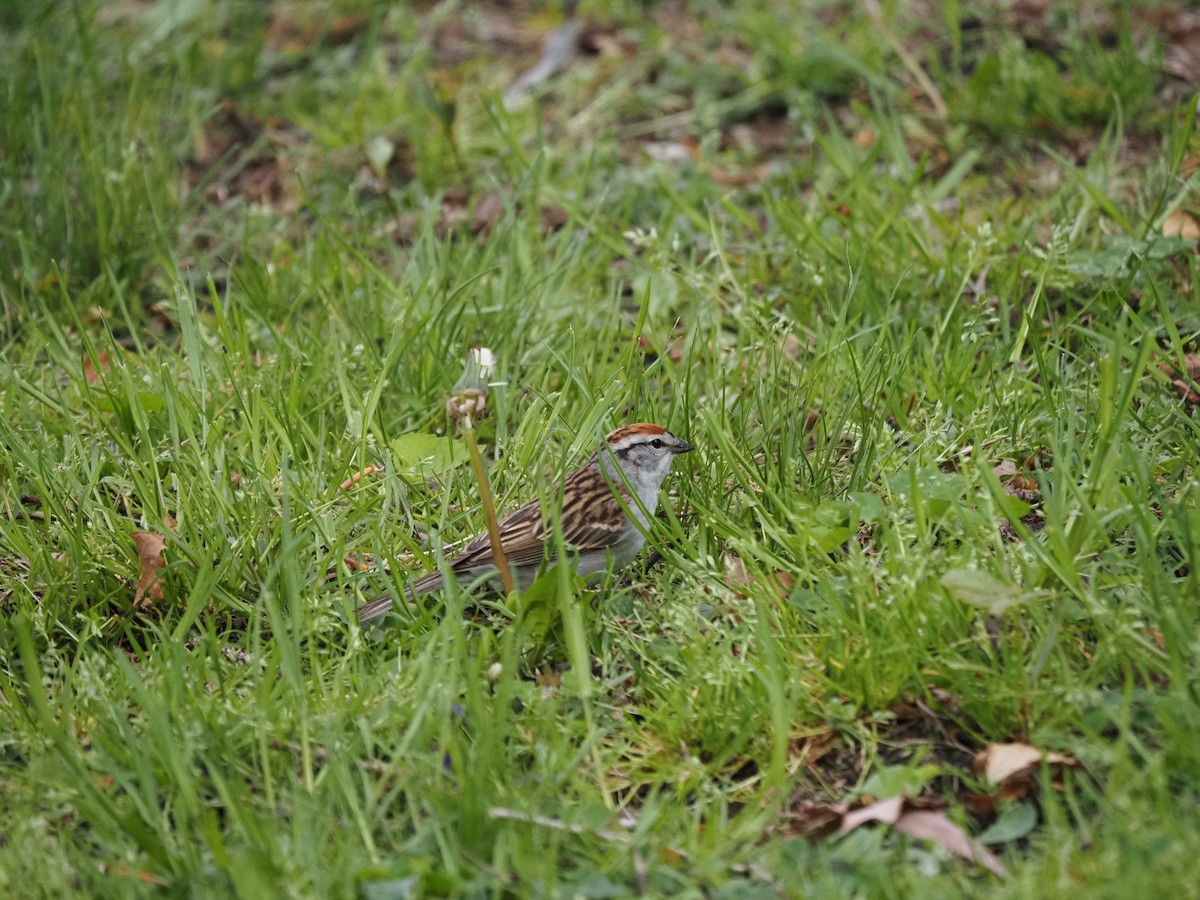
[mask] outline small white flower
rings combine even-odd
[[[639,228],[631,229],[623,233],[624,238],[639,247],[645,248],[653,246],[658,243],[658,237],[656,229],[652,227],[649,231]]]
[[[493,352],[487,347],[471,348],[471,353],[479,369],[481,379],[486,380],[490,375],[496,364],[496,358]]]

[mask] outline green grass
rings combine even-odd
[[[1195,104],[1160,67],[1163,49],[1133,3],[1113,7],[1108,37],[1079,27],[1066,4],[1014,28],[985,4],[940,3],[933,19],[884,3],[887,36],[857,5],[584,2],[581,12],[625,49],[586,57],[509,109],[500,95],[557,20],[555,9],[314,2],[271,8],[233,1],[189,4],[33,4],[4,12],[0,170],[0,894],[38,895],[359,896],[1064,896],[1188,891],[1200,873],[1200,700],[1196,688],[1200,537],[1200,428],[1158,365],[1195,353],[1200,330],[1195,244],[1161,235],[1169,212],[1197,212]],[[480,531],[479,492],[444,405],[476,343],[499,358],[480,431],[501,509],[547,493],[618,423],[657,420],[699,448],[681,460],[651,542],[662,562],[593,593],[553,576],[525,597],[482,604],[453,590],[363,632],[352,621],[356,604],[436,562],[439,547]],[[1078,758],[1077,769],[1039,772],[1036,792],[999,806],[1000,822],[1028,822],[992,846],[1010,873],[1002,880],[928,843],[877,827],[812,842],[799,834],[804,804],[904,795],[947,804],[946,816],[977,837],[994,821],[967,804],[990,789],[971,770],[971,753],[1013,739]],[[134,611],[137,530],[169,535],[162,599]],[[493,41],[491,15],[530,29],[527,52]],[[1007,460],[1026,478],[1026,501],[1013,496],[994,470]],[[386,468],[344,491],[341,482],[371,464]],[[477,212],[498,191],[503,211]]]

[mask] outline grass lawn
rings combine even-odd
[[[195,0],[7,3],[0,12],[0,500],[0,896],[427,897],[431,896],[1012,897],[1196,896],[1200,882],[1200,386],[1200,238],[1199,22],[1194,11],[1154,2],[742,2],[583,0],[576,12],[548,3]],[[445,547],[482,530],[481,487],[446,406],[474,345],[496,356],[478,436],[499,509],[547,497],[613,427],[656,421],[696,446],[668,480],[643,560],[592,591],[555,569],[523,596],[485,597],[452,588],[361,629],[355,607],[436,567]],[[535,66],[556,40],[574,52]]]

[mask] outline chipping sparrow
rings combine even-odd
[[[659,490],[675,456],[695,449],[660,426],[648,423],[628,425],[609,434],[602,446],[585,465],[569,475],[563,485],[561,525],[565,542],[574,550],[576,570],[585,577],[606,569],[610,560],[614,568],[622,568],[634,558],[644,545],[648,517],[655,512]],[[539,501],[530,502],[498,522],[501,544],[519,587],[528,589],[547,556],[552,533],[544,519]],[[469,542],[460,553],[446,564],[459,579],[471,580],[497,571],[486,531]],[[438,590],[445,582],[440,570],[417,579],[407,590],[413,598]],[[392,597],[384,596],[368,602],[357,610],[360,623],[385,614],[392,607]]]

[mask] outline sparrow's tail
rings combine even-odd
[[[387,594],[369,601],[358,608],[357,613],[357,617],[360,624],[373,620],[386,614],[392,607],[392,596]]]
[[[386,615],[393,608],[393,600],[392,595],[386,594],[369,601],[357,609],[357,618],[360,624],[367,622]],[[418,597],[438,589],[442,584],[443,578],[440,572],[432,572],[416,580],[406,591],[409,599],[414,601]]]

